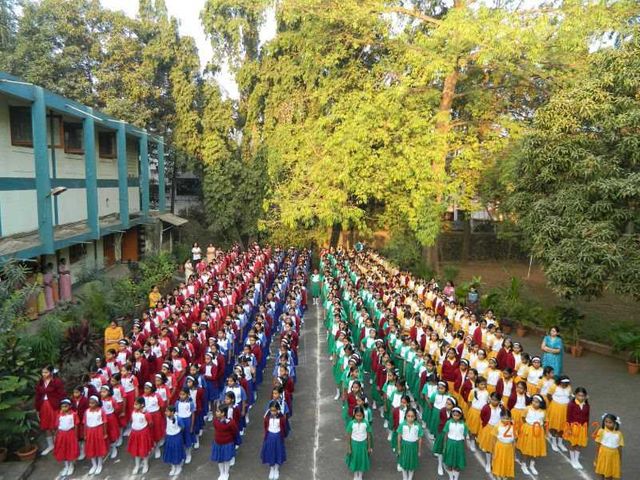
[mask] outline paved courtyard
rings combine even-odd
[[[299,350],[300,362],[294,400],[294,415],[291,420],[292,432],[286,442],[288,461],[282,468],[280,478],[284,480],[330,480],[351,478],[344,462],[346,444],[339,402],[332,400],[335,392],[329,359],[326,354],[326,342],[319,308],[311,306],[307,313]],[[640,398],[640,376],[629,376],[622,361],[588,353],[583,358],[575,359],[569,356],[565,358],[566,371],[571,377],[575,386],[585,385],[591,396],[592,421],[598,421],[602,412],[611,411],[620,415],[627,446],[623,454],[623,479],[635,480],[640,478],[640,430],[640,415],[638,405]],[[259,455],[263,433],[261,418],[271,384],[267,380],[260,388],[258,400],[250,415],[250,424],[238,453],[236,466],[231,469],[231,478],[244,479],[268,478],[269,467],[261,465]],[[567,455],[550,451],[547,458],[536,463],[539,476],[526,476],[517,468],[516,479],[527,478],[545,480],[596,479],[592,466],[595,449],[592,441],[581,460],[586,469],[579,473],[571,467]],[[74,479],[133,479],[155,480],[168,479],[169,468],[159,460],[151,460],[149,474],[132,476],[133,462],[123,447],[117,460],[106,460],[102,476],[88,477],[90,461],[78,462]],[[371,471],[364,477],[376,480],[388,480],[401,478],[379,417],[374,415],[374,457]],[[179,479],[212,480],[218,477],[217,465],[208,460],[213,430],[208,426],[201,440],[201,448],[194,452],[192,464],[186,465]],[[52,457],[39,459],[30,478],[34,480],[47,480],[56,479],[61,468]],[[436,475],[436,460],[430,454],[430,448],[426,448],[421,461],[421,467],[415,478],[421,480],[447,479]],[[494,478],[485,472],[480,460],[467,450],[468,468],[460,477],[470,479],[489,479]],[[536,337],[525,337],[522,342],[528,352],[538,352],[540,340]]]

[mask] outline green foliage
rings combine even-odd
[[[559,90],[552,98],[548,106],[538,111],[533,129],[522,142],[513,174],[514,191],[509,203],[534,255],[543,265],[545,273],[556,293],[567,298],[578,296],[592,297],[601,295],[607,289],[640,298],[640,174],[637,169],[640,162],[640,102],[637,93],[640,88],[640,32],[636,26],[635,33],[623,41],[619,48],[602,50],[592,56],[589,68],[579,80]]]
[[[619,329],[612,334],[613,346],[615,351],[628,353],[630,362],[640,363],[640,329],[636,326],[631,329],[627,328],[623,329]]]
[[[550,310],[550,316],[552,320],[551,324],[545,326],[550,327],[557,324],[560,329],[562,334],[567,339],[568,343],[574,344],[578,343],[582,327],[581,323],[586,316],[583,314],[573,306],[569,305],[559,305]]]
[[[31,350],[31,354],[36,365],[46,365],[50,364],[57,365],[60,359],[61,351],[61,345],[63,344],[66,330],[73,324],[74,320],[73,309],[57,310],[44,315],[39,321],[36,332],[30,331],[26,327],[23,332],[25,345]]]
[[[30,441],[30,435],[37,429],[37,422],[35,418],[35,411],[29,405],[31,399],[30,392],[30,381],[22,376],[9,375],[0,377],[0,445],[7,447],[19,445],[27,445]]]
[[[452,265],[447,265],[443,267],[443,276],[446,282],[447,281],[455,282],[455,281],[459,274],[460,269]]]
[[[1,266],[0,271],[0,338],[5,333],[13,329],[22,322],[26,320],[25,310],[28,298],[36,292],[39,287],[27,282],[29,273],[28,268],[13,261],[8,261]]]

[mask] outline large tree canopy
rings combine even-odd
[[[241,92],[239,111],[243,160],[264,159],[267,172],[263,224],[270,232],[321,231],[336,225],[363,229],[382,226],[410,232],[424,245],[432,244],[439,233],[442,214],[452,204],[469,209],[477,199],[480,178],[522,134],[535,109],[546,102],[552,89],[583,69],[593,39],[620,24],[628,15],[629,2],[623,1],[606,6],[598,3],[567,0],[558,6],[535,9],[521,7],[521,2],[414,2],[367,0],[282,0],[276,4],[277,36],[256,52],[253,32],[265,16],[258,13],[264,2],[239,0],[209,0],[202,17],[219,55],[225,53],[235,64]],[[223,22],[219,15],[232,12],[232,22]]]
[[[538,111],[533,129],[524,139],[517,153],[510,203],[534,255],[542,261],[547,276],[557,293],[564,296],[599,296],[606,288],[640,297],[640,38],[637,27],[633,35],[626,37],[619,48],[604,50],[592,56],[588,72],[573,84],[556,92],[547,106]]]

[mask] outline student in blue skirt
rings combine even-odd
[[[264,419],[264,428],[265,432],[264,439],[261,451],[261,457],[262,463],[270,466],[269,480],[275,480],[279,478],[279,468],[286,460],[286,451],[284,441],[287,434],[286,421],[286,417],[280,412],[280,404],[276,401],[272,401],[269,406],[269,412]]]
[[[164,449],[162,458],[164,463],[170,464],[172,467],[169,476],[178,476],[181,472],[183,463],[186,458],[184,440],[181,433],[182,429],[179,424],[176,415],[176,407],[170,406],[165,410],[166,422]]]
[[[220,403],[215,410],[215,417],[213,422],[214,432],[214,439],[210,459],[215,462],[217,462],[220,473],[218,480],[228,480],[232,460],[235,456],[236,448],[236,437],[238,433],[238,427],[233,418],[229,418],[228,414],[229,406]]]
[[[186,387],[180,390],[179,397],[175,405],[178,423],[182,429],[181,432],[186,450],[186,454],[185,463],[188,464],[191,462],[191,448],[195,442],[194,427],[196,408],[194,403],[190,396],[190,392],[188,387]]]

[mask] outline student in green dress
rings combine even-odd
[[[462,409],[458,407],[454,407],[451,412],[451,419],[448,420],[443,430],[444,435],[443,462],[446,467],[450,480],[459,480],[460,472],[466,468],[465,445],[465,438],[468,438],[469,432],[465,422]]]
[[[443,458],[444,437],[445,435],[443,431],[447,422],[451,417],[452,409],[458,406],[456,399],[452,397],[447,398],[445,408],[440,410],[440,420],[438,430],[435,441],[433,445],[433,453],[436,457],[438,461],[437,471],[439,476],[444,475]]]
[[[364,472],[367,472],[370,468],[370,456],[372,452],[372,432],[371,425],[365,419],[365,415],[364,410],[360,407],[354,408],[354,416],[347,426],[347,450],[346,463],[351,472],[354,474],[353,480],[362,480]]]
[[[404,420],[397,428],[397,444],[398,464],[402,470],[403,480],[412,480],[415,472],[419,465],[419,457],[421,456],[424,433],[423,428],[417,420],[417,411],[413,408],[409,408],[406,412]]]
[[[320,295],[321,285],[321,278],[319,273],[317,269],[315,269],[311,277],[311,293],[313,301],[313,305],[318,305]]]

